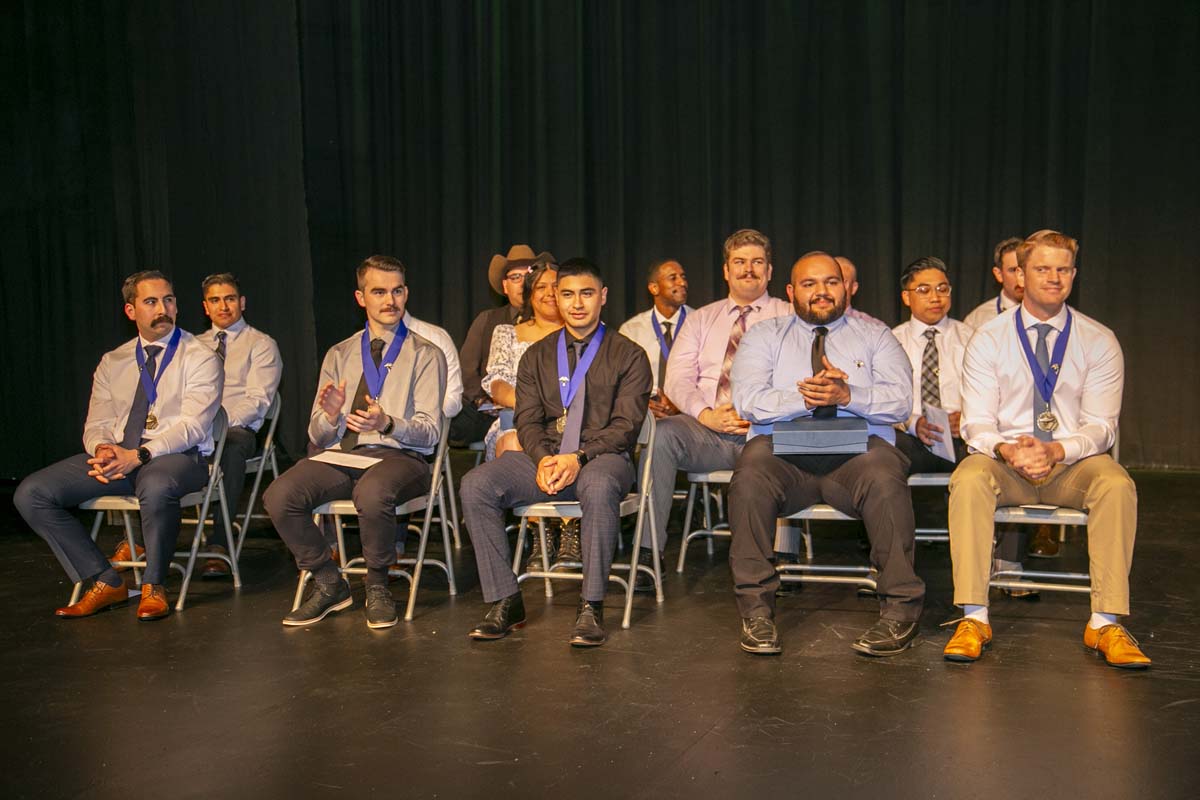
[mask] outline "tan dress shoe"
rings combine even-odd
[[[1111,624],[1098,629],[1086,625],[1083,639],[1085,646],[1099,653],[1103,654],[1108,665],[1128,669],[1144,669],[1150,666],[1152,662],[1140,649],[1139,644],[1121,624]]]
[[[1056,558],[1060,556],[1060,543],[1057,536],[1057,531],[1052,525],[1038,525],[1028,547],[1028,555],[1037,558]]]
[[[944,648],[943,655],[946,660],[960,662],[973,662],[979,659],[983,649],[989,646],[992,640],[992,630],[990,625],[969,617],[960,620],[954,634]]]
[[[142,595],[137,612],[138,621],[151,621],[164,618],[170,614],[170,608],[164,586],[160,585],[142,584]]]
[[[138,560],[142,560],[145,552],[144,548],[139,545],[135,545],[136,559],[132,558],[127,540],[122,540],[110,558],[113,568],[119,572],[130,571],[131,567],[125,566],[118,566],[117,562]]]
[[[90,616],[107,609],[128,603],[128,592],[125,586],[112,587],[102,581],[97,580],[78,602],[72,605],[56,609],[55,615],[62,618],[80,618]]]

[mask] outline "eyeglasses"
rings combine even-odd
[[[910,290],[921,296],[928,296],[931,292],[935,292],[940,296],[949,296],[952,291],[952,287],[946,283],[942,283],[935,286],[924,284],[917,286]]]
[[[529,270],[525,270],[518,272],[513,272],[505,276],[503,280],[506,282],[515,283],[520,282],[524,280]]]

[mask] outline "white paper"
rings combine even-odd
[[[930,451],[937,456],[952,463],[956,463],[956,455],[952,443],[952,435],[948,412],[936,406],[926,406],[924,415],[927,422],[942,428],[941,441],[935,441],[930,447]]]
[[[319,462],[365,470],[380,462],[383,459],[355,454],[335,449],[328,449],[315,456],[311,456],[311,460]]]

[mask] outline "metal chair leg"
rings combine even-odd
[[[546,574],[550,572],[550,565],[548,557],[547,542],[545,527],[545,519],[541,517],[537,518],[538,526],[538,534],[540,538],[541,546],[541,554],[543,565],[543,570]],[[553,590],[550,578],[544,578],[545,592],[545,596],[549,598],[553,596]]]
[[[695,483],[691,483],[689,487],[682,540],[676,569],[677,573],[683,573],[684,569],[687,548],[689,543],[689,535],[691,530],[692,518],[697,487]]]
[[[461,549],[462,544],[460,532],[461,526],[461,518],[459,512],[451,460],[447,452],[443,459],[445,475],[445,481],[442,487],[444,494],[448,496],[455,549]],[[442,511],[446,508],[443,504]],[[446,557],[449,558],[449,550]]]

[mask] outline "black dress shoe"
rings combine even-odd
[[[469,637],[478,640],[491,640],[503,638],[511,631],[523,627],[526,619],[522,593],[519,591],[494,603],[481,623],[469,632]]]
[[[865,632],[852,644],[852,648],[856,651],[869,656],[881,657],[899,654],[911,646],[917,637],[919,628],[917,622],[904,622],[880,618],[872,627]]]
[[[782,650],[780,638],[773,619],[765,616],[757,616],[748,619],[743,618],[740,645],[744,651],[755,654],[771,655],[780,654]]]
[[[655,593],[655,582],[652,575],[641,570],[637,570],[634,589],[635,593]],[[653,569],[653,551],[648,548],[640,548],[638,560],[638,564],[646,566],[652,571]],[[663,553],[660,553],[659,561],[660,569],[665,562]]]
[[[607,635],[603,626],[603,606],[602,601],[592,602],[580,599],[579,613],[569,644],[576,647],[594,647],[602,645],[606,642]]]

